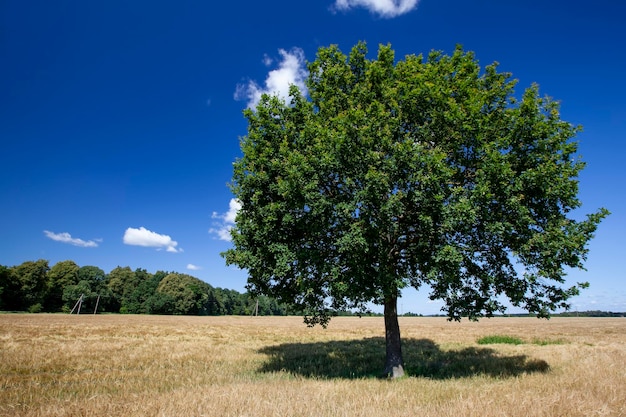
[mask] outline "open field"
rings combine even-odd
[[[626,318],[555,318],[548,321],[528,318],[500,318],[473,322],[451,323],[442,318],[400,318],[406,367],[410,377],[392,381],[376,378],[384,363],[383,318],[335,318],[326,329],[305,327],[300,317],[190,317],[106,315],[24,315],[0,314],[0,416],[370,416],[626,416]],[[494,336],[522,339],[522,344],[477,344],[479,338]]]

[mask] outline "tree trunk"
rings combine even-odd
[[[384,309],[385,330],[386,348],[386,359],[384,371],[384,375],[389,378],[398,378],[404,376],[400,331],[398,322],[397,307],[397,296],[385,298]]]

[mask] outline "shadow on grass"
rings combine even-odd
[[[359,340],[306,343],[289,343],[262,348],[258,351],[270,357],[258,372],[288,372],[292,374],[306,377],[327,379],[336,378],[375,378],[381,376],[385,358],[385,338],[377,337]],[[530,359],[525,355],[505,356],[490,348],[482,348],[470,347],[459,350],[442,350],[433,341],[425,339],[403,339],[403,352],[406,372],[409,376],[442,379],[460,378],[484,375],[496,378],[514,377],[522,374],[549,371],[549,364],[542,360]]]

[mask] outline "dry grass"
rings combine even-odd
[[[98,315],[0,315],[0,416],[408,416],[626,416],[626,319],[557,318],[547,321],[525,318],[501,318],[472,323],[451,323],[439,318],[400,318],[406,365],[410,377],[395,381],[375,378],[384,361],[383,318],[335,318],[327,329],[305,327],[301,318],[243,317],[181,317]],[[518,337],[526,343],[519,345],[478,345],[477,339],[494,334]]]

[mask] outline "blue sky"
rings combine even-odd
[[[69,0],[5,0],[0,3],[0,139],[3,147],[0,168],[0,264],[9,266],[44,258],[52,264],[68,259],[108,271],[118,266],[189,273],[219,287],[244,291],[246,272],[226,267],[219,253],[231,246],[223,237],[235,210],[227,184],[232,176],[232,161],[240,155],[238,138],[247,132],[242,110],[264,91],[282,92],[289,83],[300,84],[305,75],[304,62],[313,60],[318,47],[336,44],[346,53],[360,40],[366,41],[372,54],[381,43],[393,45],[397,58],[437,50],[451,53],[457,43],[472,51],[483,66],[497,61],[519,81],[517,93],[536,81],[542,93],[561,101],[562,119],[583,126],[579,151],[587,165],[580,178],[580,198],[584,204],[577,217],[606,206],[613,214],[602,223],[591,245],[586,272],[571,271],[567,282],[590,281],[591,287],[573,301],[574,308],[626,311],[626,294],[623,271],[626,180],[622,161],[626,152],[626,57],[626,4],[613,0],[582,1],[420,0],[343,0],[238,2],[113,0],[101,1]],[[400,312],[437,313],[441,304],[426,301],[425,294],[407,290],[400,302]]]

